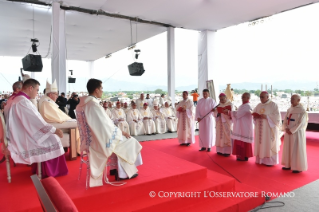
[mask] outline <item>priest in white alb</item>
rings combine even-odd
[[[176,108],[177,110],[176,115],[178,119],[177,130],[177,137],[180,144],[181,145],[190,146],[191,143],[195,143],[195,137],[194,120],[195,116],[194,112],[193,103],[188,97],[188,92],[184,90],[183,95],[183,100],[179,102],[179,103]]]
[[[155,134],[156,132],[156,126],[154,121],[153,120],[153,115],[148,106],[147,103],[144,103],[143,108],[139,110],[141,115],[143,119],[143,123],[145,131],[145,134],[149,135],[151,134]]]
[[[308,166],[307,165],[306,140],[306,130],[308,122],[308,115],[306,111],[300,103],[300,96],[296,94],[291,97],[291,107],[287,111],[285,118],[283,122],[282,130],[285,132],[281,164],[283,165],[282,170],[292,170],[293,173],[298,173],[307,170]]]
[[[178,121],[176,116],[174,110],[170,107],[168,102],[165,102],[165,107],[161,108],[161,112],[162,112],[164,116],[166,121],[166,125],[169,132],[176,132],[177,130],[177,123]]]
[[[123,109],[126,115],[127,113],[130,109],[130,106],[129,108],[127,102],[125,102],[123,106]]]
[[[277,104],[270,99],[268,92],[264,91],[259,95],[261,102],[254,108],[253,113],[255,128],[254,154],[256,157],[256,163],[265,165],[270,166],[275,165],[279,163],[279,158],[278,153],[280,149],[280,143],[281,145],[279,134],[279,130],[281,130],[281,116]]]
[[[108,109],[108,104],[105,100],[103,103],[103,108],[106,113],[113,122],[114,120],[112,112]]]
[[[215,100],[209,97],[209,90],[204,88],[203,93],[203,98],[198,101],[196,108],[196,114],[195,118],[199,123],[199,144],[200,150],[198,151],[203,151],[207,149],[207,153],[211,151],[211,147],[215,145],[216,136],[215,133],[215,122],[214,118],[213,113],[217,104],[216,104]]]
[[[60,140],[63,136],[62,131],[47,123],[42,117],[35,106],[31,103],[30,99],[36,97],[38,93],[40,83],[33,79],[29,79],[24,82],[22,90],[13,98],[10,104],[5,107],[5,115],[7,127],[8,148],[15,163],[29,164],[29,165],[33,164],[34,170],[33,168],[34,173],[36,169],[36,164],[41,162],[42,172],[42,177],[44,178],[50,176],[54,177],[59,176],[66,175],[68,171],[64,155],[64,151]]]
[[[144,103],[147,103],[144,98],[144,93],[141,93],[140,96],[140,98],[136,100],[136,105],[138,110],[139,110],[143,109],[144,105]]]
[[[136,166],[142,165],[141,151],[142,147],[137,140],[133,138],[127,133],[120,130],[107,115],[104,110],[100,105],[99,97],[100,99],[103,93],[102,81],[95,79],[90,79],[87,84],[87,88],[89,93],[89,96],[80,97],[80,102],[76,109],[78,122],[86,129],[83,130],[88,130],[91,135],[90,140],[86,147],[89,151],[90,171],[90,181],[89,183],[90,187],[103,186],[103,173],[106,167],[107,160],[113,153],[117,155],[118,161],[118,176],[120,179],[133,178],[138,175]]]
[[[153,109],[151,109],[151,111],[153,115],[153,119],[155,123],[156,127],[156,133],[161,134],[165,133],[167,128],[166,127],[166,121],[163,114],[159,109],[159,105],[157,100],[154,100],[153,105]]]
[[[240,106],[239,107],[237,111],[231,111],[230,110],[233,123],[233,130],[231,136],[234,142],[233,145],[233,149],[232,153],[234,156],[235,154],[238,161],[248,161],[249,157],[253,157],[252,144],[254,140],[253,121],[252,113],[252,109],[249,102],[250,98],[250,94],[245,92],[242,96],[242,105]]]
[[[130,132],[132,136],[143,135],[145,134],[145,131],[143,122],[143,118],[138,109],[136,109],[136,104],[133,100],[131,104],[131,108],[127,113],[127,121],[130,127]]]
[[[233,111],[233,104],[229,101],[224,93],[222,93],[218,96],[220,101],[217,108],[214,113],[214,115],[216,118],[216,150],[217,154],[222,155],[226,157],[229,156],[232,152],[232,143],[231,134],[233,127],[232,119],[231,119],[230,115],[230,111]],[[218,111],[221,107],[222,111]]]
[[[121,104],[118,100],[116,103],[116,107],[114,108],[112,112],[113,120],[116,126],[117,126],[121,129],[120,130],[128,134],[130,134],[130,131],[128,123],[126,121],[126,115],[124,111],[121,107]]]

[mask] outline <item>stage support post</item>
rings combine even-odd
[[[215,57],[214,53],[215,43],[216,32],[212,31],[210,31],[204,30],[206,31],[202,31],[199,33],[198,42],[198,93],[200,94],[200,98],[202,98],[202,93],[203,89],[207,88],[206,83],[209,80],[213,80],[214,84],[215,95],[216,97],[218,96],[220,91],[219,92],[218,80],[216,75],[214,72],[214,65]],[[216,101],[218,101],[217,98]]]
[[[168,69],[167,67],[168,75],[168,94],[171,98],[171,102],[173,107],[175,107],[175,29],[172,27],[168,27],[167,34],[167,59]]]

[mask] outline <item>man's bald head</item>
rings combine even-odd
[[[260,99],[262,103],[266,103],[267,102],[269,98],[269,94],[266,92],[261,92],[260,97]]]
[[[301,98],[300,95],[296,94],[295,94],[291,96],[291,104],[293,107],[297,106],[300,102]]]

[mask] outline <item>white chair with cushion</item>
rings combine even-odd
[[[90,155],[89,148],[90,144],[92,140],[91,141],[92,134],[89,125],[87,124],[85,115],[84,111],[76,111],[77,122],[80,135],[81,143],[81,157],[78,180],[80,180],[82,169],[82,164],[85,163],[87,167],[86,182],[86,189],[88,189],[89,185],[90,170],[89,153]],[[109,171],[109,169],[112,170],[116,170],[115,174],[117,174],[118,162],[117,155],[113,154],[108,158],[107,162],[104,175],[104,180],[106,184],[110,184],[116,186],[120,186],[126,184],[126,182],[118,183],[120,182],[109,182],[107,175]],[[118,178],[116,175],[116,179],[118,180]]]

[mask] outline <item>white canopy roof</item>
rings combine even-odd
[[[176,27],[180,27],[197,30],[217,30],[234,25],[268,16],[298,7],[319,1],[319,0],[269,0],[265,1],[245,0],[157,0],[63,0],[63,6],[72,6],[96,10],[102,10],[106,12],[140,18],[146,20],[165,23]],[[92,61],[131,45],[131,35],[130,20],[114,18],[98,15],[91,15],[73,11],[66,11],[66,26],[67,59]],[[48,53],[49,48],[51,25],[51,8],[22,3],[10,2],[4,0],[0,0],[0,56],[22,56],[26,55],[31,45],[30,39],[34,37],[38,38],[40,43],[39,51],[43,57]],[[137,23],[137,42],[141,41],[163,32],[166,31],[166,27],[154,25]],[[136,37],[136,26],[133,22],[133,39],[132,43],[135,43]],[[42,2],[50,3],[53,1],[42,0]],[[33,18],[34,20],[34,36],[33,35]]]

